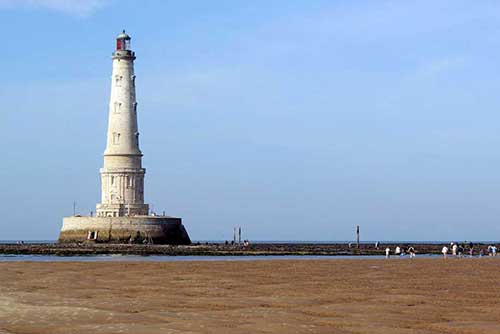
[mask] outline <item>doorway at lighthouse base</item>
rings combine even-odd
[[[62,228],[59,237],[59,242],[66,243],[84,242],[88,241],[102,243],[144,243],[161,244],[184,245],[192,243],[182,222],[181,218],[177,218],[165,216],[142,216],[120,217],[82,217],[74,216],[64,218]]]

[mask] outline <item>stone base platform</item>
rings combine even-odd
[[[101,243],[145,243],[162,244],[185,245],[192,243],[188,234],[182,223],[181,218],[177,218],[165,216],[142,216],[120,217],[87,217],[73,216],[63,218],[63,224],[58,241],[61,243],[85,242],[85,241]]]

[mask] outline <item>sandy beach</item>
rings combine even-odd
[[[297,260],[247,261],[132,263],[109,262],[83,263],[79,262],[49,263],[20,262],[16,263],[0,263],[0,333],[217,333],[475,333],[500,333],[500,258],[441,260],[443,259],[345,260]]]

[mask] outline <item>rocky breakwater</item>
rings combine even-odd
[[[427,244],[423,243],[417,244],[379,244],[378,248],[371,244],[361,244],[359,248],[343,243],[320,244],[306,243],[299,244],[293,243],[263,243],[244,245],[235,245],[220,243],[199,243],[188,245],[163,245],[141,244],[105,244],[84,242],[86,243],[23,244],[0,244],[0,254],[58,255],[63,256],[86,255],[155,255],[178,256],[261,256],[298,255],[317,256],[348,255],[385,255],[385,249],[389,247],[393,256],[396,245],[404,249],[413,246],[418,254],[440,254],[443,244]],[[487,245],[478,244],[475,248],[477,256],[481,248],[486,249]]]

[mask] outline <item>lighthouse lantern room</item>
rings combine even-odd
[[[131,45],[130,40],[131,42],[131,37],[125,33],[125,30],[123,30],[117,37],[116,50],[119,51],[130,51],[131,49]]]

